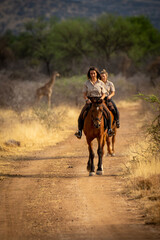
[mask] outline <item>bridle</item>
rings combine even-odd
[[[91,116],[93,123],[93,125],[97,128],[99,128],[100,127],[103,115],[103,111],[104,110],[100,109],[101,115],[99,119],[98,117],[94,118],[93,113],[93,109],[91,115]],[[97,104],[96,108],[99,108],[101,107]],[[97,109],[97,110],[98,110],[99,109]]]

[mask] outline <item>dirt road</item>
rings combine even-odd
[[[128,147],[136,138],[138,130],[136,124],[139,120],[136,114],[136,105],[127,109],[121,109],[121,127],[118,131],[116,143],[116,157],[109,157],[105,156],[103,161],[104,169],[104,175],[89,177],[86,168],[88,156],[88,151],[84,135],[81,140],[76,139],[73,135],[69,137],[67,141],[56,146],[47,148],[45,151],[36,152],[24,159],[16,159],[15,166],[12,171],[5,175],[5,179],[0,184],[0,240],[54,240],[69,239],[78,240],[82,239],[93,240],[128,240],[151,239],[156,240],[160,239],[160,235],[157,229],[152,226],[144,225],[141,209],[133,201],[129,201],[121,194],[124,184],[124,180],[121,176],[123,163],[128,160],[125,151]],[[97,155],[95,161],[97,165]]]

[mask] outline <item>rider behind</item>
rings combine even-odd
[[[113,113],[115,122],[116,122],[116,127],[118,128],[120,127],[119,118],[119,112],[116,105],[112,99],[112,98],[115,94],[115,89],[114,84],[110,81],[108,79],[108,74],[106,70],[104,69],[103,69],[100,74],[101,75],[101,79],[104,83],[105,84],[106,92],[105,102],[110,111]]]

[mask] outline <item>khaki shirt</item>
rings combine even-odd
[[[112,82],[107,80],[107,81],[108,82],[104,83],[106,91],[106,96],[110,95],[112,93],[110,92],[115,92],[115,88],[113,83]]]
[[[106,91],[104,83],[100,80],[98,79],[96,83],[94,84],[89,80],[86,81],[83,88],[83,93],[86,93],[87,95],[87,97],[100,97],[104,94],[102,93],[106,93]]]

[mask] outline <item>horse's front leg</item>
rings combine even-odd
[[[94,155],[92,143],[89,141],[88,140],[88,145],[89,155],[89,159],[87,165],[87,169],[89,172],[89,176],[91,176],[95,175],[95,171],[94,160]]]
[[[96,174],[98,175],[102,175],[103,173],[103,166],[102,161],[104,153],[104,148],[105,142],[106,140],[104,136],[101,136],[99,140],[98,138],[98,151],[97,149],[98,157],[98,166]]]

